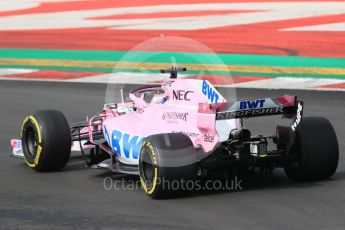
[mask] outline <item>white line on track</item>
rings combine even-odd
[[[5,69],[0,69],[0,76],[10,75],[19,74],[23,74],[30,73],[38,71],[39,70],[33,69],[26,69],[10,68],[3,68]]]

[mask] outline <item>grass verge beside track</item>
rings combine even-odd
[[[281,76],[296,77],[331,78],[345,79],[345,58],[322,58],[290,56],[260,55],[228,54],[192,53],[166,52],[133,52],[129,53],[116,51],[91,51],[69,50],[49,50],[27,49],[0,49],[0,68],[32,68],[58,70],[80,71],[113,72],[115,65],[118,70],[123,70],[138,71],[149,70],[155,72],[165,67],[175,61],[180,64],[186,65],[192,73],[197,73],[203,70],[206,75],[211,73],[221,75],[225,75],[229,72],[234,76],[241,76],[245,75],[256,76],[281,77]]]

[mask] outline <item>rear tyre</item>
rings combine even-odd
[[[194,183],[197,173],[197,168],[195,150],[190,138],[183,134],[173,133],[168,134],[161,134],[150,136],[143,142],[140,152],[139,161],[139,165],[140,179],[142,187],[148,196],[155,199],[159,198],[170,197],[174,195],[187,193],[193,189]]]
[[[58,171],[65,167],[70,155],[71,149],[71,140],[70,129],[67,121],[63,114],[59,111],[53,110],[43,110],[41,111],[37,111],[26,117],[23,123],[21,134],[22,138],[24,157],[26,163],[29,167],[41,172],[50,171]]]
[[[287,163],[285,167],[285,171],[289,179],[293,181],[321,180],[331,177],[335,172],[337,168],[339,156],[339,151],[337,138],[333,127],[329,121],[322,117],[304,117],[296,130],[296,143],[292,149],[292,154],[296,153],[298,159]]]

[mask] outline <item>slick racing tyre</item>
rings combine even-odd
[[[140,150],[139,161],[139,169],[141,185],[146,194],[152,198],[163,198],[170,197],[174,195],[187,193],[193,189],[193,184],[197,174],[197,170],[195,150],[193,144],[187,135],[175,133],[168,134],[159,134],[151,136],[145,139]]]
[[[285,171],[289,179],[296,182],[301,181],[327,179],[335,173],[338,164],[339,154],[338,141],[333,127],[329,121],[322,117],[304,117],[296,130],[296,143],[292,149],[292,154],[297,154],[298,159],[287,163],[285,167]]]
[[[37,111],[26,117],[23,123],[21,134],[22,138],[24,157],[26,163],[29,167],[41,172],[48,171],[58,171],[65,167],[70,155],[71,147],[71,138],[69,126],[65,117],[61,112],[54,110],[44,110],[40,111]]]

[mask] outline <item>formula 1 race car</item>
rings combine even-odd
[[[23,158],[28,166],[40,172],[62,170],[68,162],[71,151],[81,151],[92,168],[104,168],[119,173],[139,175],[142,188],[151,198],[157,198],[177,192],[168,186],[164,186],[163,182],[195,180],[206,175],[211,170],[239,168],[260,168],[272,170],[281,166],[292,181],[318,180],[328,178],[334,174],[338,164],[339,152],[336,134],[330,122],[322,117],[302,117],[304,104],[294,96],[282,96],[274,98],[261,98],[254,100],[227,101],[215,87],[206,80],[177,78],[178,72],[187,70],[184,68],[173,67],[160,72],[170,73],[170,77],[160,86],[146,86],[134,89],[129,92],[130,100],[125,101],[121,90],[122,102],[106,104],[100,113],[85,121],[70,126],[62,113],[54,110],[45,110],[33,112],[25,118],[21,131],[21,139],[11,139],[13,149],[12,156]],[[243,125],[243,118],[267,116],[282,115],[284,123],[276,125],[275,135],[252,135]]]

